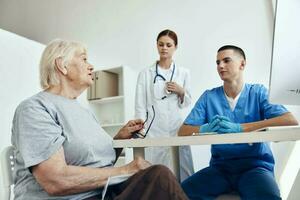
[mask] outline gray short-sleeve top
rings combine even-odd
[[[78,103],[76,99],[71,99],[45,92],[41,92],[22,102],[17,108],[13,119],[12,136],[12,143],[16,148],[16,161],[14,178],[15,186],[15,199],[82,199],[101,193],[100,189],[63,197],[57,197],[49,196],[38,183],[30,172],[29,168],[38,164],[48,159],[63,146],[67,165],[95,167],[104,167],[113,165],[116,158],[112,143],[112,138],[103,130],[93,114]]]

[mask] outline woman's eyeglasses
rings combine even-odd
[[[150,129],[155,117],[155,112],[154,107],[152,104],[153,116],[153,117],[145,133],[140,133],[142,132],[137,131],[133,133],[133,138],[140,138],[142,139],[146,137]],[[148,110],[146,113],[146,118],[144,122],[143,121],[143,126],[148,120]]]

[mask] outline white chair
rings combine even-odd
[[[215,199],[218,200],[240,200],[240,199],[239,195],[235,194],[224,194],[219,196]]]
[[[7,146],[1,153],[1,167],[2,171],[3,187],[4,196],[4,200],[10,200],[11,191],[11,187],[13,184],[13,173],[15,161],[14,151],[14,147],[12,146]]]

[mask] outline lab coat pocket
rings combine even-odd
[[[155,99],[162,99],[165,95],[166,97],[165,86],[166,88],[165,84],[166,82],[162,80],[157,81],[155,84],[154,82],[153,88],[153,92]]]

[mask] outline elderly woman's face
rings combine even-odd
[[[76,52],[74,56],[68,64],[67,66],[68,76],[67,74],[68,79],[72,84],[75,87],[80,88],[84,88],[84,89],[88,87],[93,84],[92,75],[93,67],[87,60],[87,56],[86,52]]]

